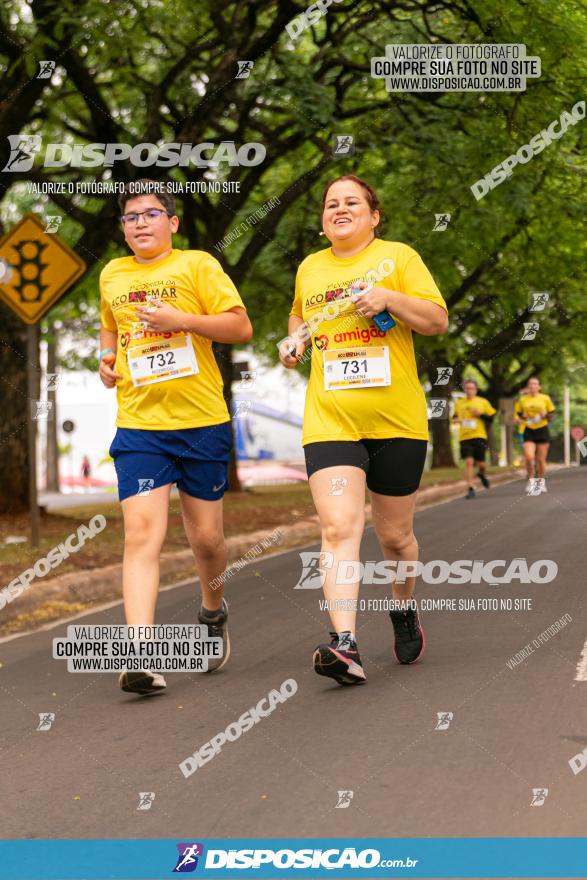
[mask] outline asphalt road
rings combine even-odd
[[[326,614],[319,609],[320,590],[293,590],[302,569],[297,549],[250,565],[229,581],[233,654],[224,671],[214,675],[169,674],[166,694],[143,700],[120,692],[114,674],[69,674],[63,661],[51,659],[51,639],[65,633],[65,625],[0,643],[3,792],[2,838],[116,838],[297,837],[584,836],[587,771],[573,775],[568,760],[587,747],[587,682],[574,679],[586,638],[587,468],[553,473],[548,496],[527,497],[521,481],[494,488],[474,501],[457,500],[419,512],[416,525],[423,560],[553,559],[559,575],[549,584],[471,585],[420,585],[419,598],[531,599],[531,611],[432,611],[422,614],[428,647],[422,662],[406,668],[393,660],[391,623],[385,611],[363,611],[357,636],[368,679],[366,686],[345,689],[315,675],[311,668],[312,648],[327,635]],[[186,780],[177,764],[290,677],[298,683],[298,692]],[[160,594],[158,622],[195,622],[197,604],[193,587],[184,586]],[[564,614],[573,621],[511,670],[506,662]],[[123,610],[119,606],[84,616],[78,623],[121,623]],[[370,528],[363,543],[363,559],[380,559]],[[37,731],[39,712],[56,714],[50,731]],[[140,792],[156,793],[150,810],[137,810]],[[448,729],[436,730],[438,712],[454,713]],[[337,809],[338,791],[353,791],[350,807]],[[543,806],[531,806],[534,788],[549,790]],[[384,597],[384,587],[364,586],[364,599]]]

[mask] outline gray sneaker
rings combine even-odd
[[[119,677],[119,685],[122,690],[126,692],[142,695],[150,695],[162,692],[166,689],[166,682],[163,676],[158,673],[145,670],[139,671],[123,671]]]
[[[208,633],[209,637],[222,638],[223,653],[221,657],[209,658],[207,672],[217,671],[223,667],[229,658],[230,654],[230,642],[227,629],[228,607],[226,600],[223,599],[222,606],[215,617],[203,616],[201,609],[198,615],[198,621],[202,624],[208,626]]]

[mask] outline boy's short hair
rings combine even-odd
[[[165,182],[148,179],[140,179],[129,183],[125,184],[124,191],[119,195],[118,202],[120,213],[124,214],[127,202],[142,195],[151,194],[155,195],[158,200],[170,216],[176,216],[176,202],[174,196],[167,192]]]
[[[465,379],[462,384],[463,389],[467,384],[473,384],[478,390],[478,383],[473,379]]]

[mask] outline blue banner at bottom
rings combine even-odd
[[[585,878],[587,874],[587,838],[413,838],[299,839],[289,838],[183,840],[54,840],[0,841],[0,880],[167,880],[181,874],[223,880],[243,877],[268,878],[330,878],[334,880],[356,877],[371,880],[378,878],[520,878]]]

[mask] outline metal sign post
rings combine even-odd
[[[33,401],[37,400],[39,384],[38,380],[39,364],[39,324],[28,324],[27,329],[27,395],[28,399],[27,416],[28,454],[29,484],[29,501],[31,532],[31,544],[33,548],[39,547],[40,529],[40,513],[38,504],[37,491],[36,420],[33,416]]]

